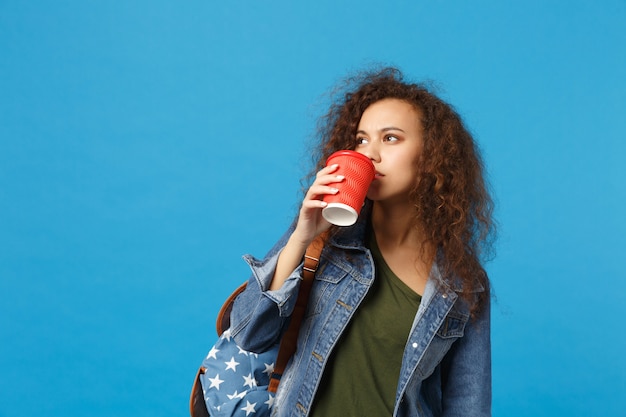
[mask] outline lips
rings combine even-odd
[[[384,177],[384,175],[378,172],[375,172],[375,179],[377,179],[383,177]]]

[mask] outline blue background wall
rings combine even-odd
[[[184,416],[194,372],[215,338],[213,322],[221,300],[249,274],[240,256],[247,251],[262,256],[298,209],[301,177],[308,171],[308,145],[316,119],[325,106],[324,93],[348,72],[371,62],[395,63],[414,79],[435,79],[443,97],[455,104],[482,147],[497,200],[500,235],[497,258],[488,265],[498,299],[493,314],[494,416],[625,416],[619,397],[626,393],[624,251],[626,244],[625,200],[626,72],[626,3],[622,1],[392,1],[388,2],[288,1],[87,1],[25,2],[0,0],[0,416]]]

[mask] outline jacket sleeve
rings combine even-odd
[[[466,326],[464,335],[454,344],[444,360],[445,377],[442,383],[442,397],[443,415],[447,417],[482,417],[491,416],[492,388],[490,326],[490,305],[489,300],[480,315],[471,320]]]
[[[249,255],[244,256],[244,260],[249,264],[252,274],[247,283],[247,287],[235,300],[231,314],[231,334],[239,346],[246,350],[254,352],[262,352],[267,350],[277,343],[287,327],[297,299],[297,295],[302,276],[302,263],[291,274],[280,289],[273,291],[268,290],[275,271],[279,255],[296,225],[294,223],[261,261]]]

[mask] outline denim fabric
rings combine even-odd
[[[479,317],[470,320],[468,307],[459,296],[455,280],[442,277],[436,264],[432,269],[406,344],[396,395],[394,416],[491,416],[491,373],[490,314],[488,306]],[[272,416],[307,416],[310,409],[325,366],[334,347],[371,285],[375,275],[372,255],[364,245],[365,230],[368,222],[368,213],[363,213],[356,225],[342,229],[329,239],[323,253],[299,335],[297,351],[291,360],[283,376],[276,396]],[[293,225],[262,261],[245,255],[253,273],[246,289],[236,300],[231,316],[231,332],[237,343],[246,350],[260,352],[268,349],[278,341],[289,322],[289,317],[294,307],[302,274],[302,264],[293,272],[280,290],[268,291],[280,251],[293,230]]]

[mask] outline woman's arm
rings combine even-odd
[[[286,325],[295,305],[300,281],[301,268],[296,267],[278,290],[273,291],[269,290],[278,262],[278,258],[294,229],[295,223],[290,228],[262,260],[247,255],[243,258],[250,266],[252,274],[247,283],[247,287],[235,300],[230,316],[230,326],[231,334],[239,345],[246,350],[256,352],[262,352],[272,347],[280,338],[283,329]]]
[[[231,315],[231,333],[240,346],[249,351],[262,351],[268,349],[279,340],[293,310],[297,296],[297,292],[302,275],[301,265],[306,249],[316,236],[328,229],[331,225],[321,216],[321,209],[327,205],[322,201],[323,195],[336,193],[337,189],[327,186],[331,183],[342,181],[344,178],[331,174],[338,169],[336,164],[319,171],[314,182],[309,189],[304,198],[297,221],[285,234],[262,261],[249,257],[245,258],[254,273],[249,280],[246,290],[236,298]]]
[[[338,189],[328,186],[328,184],[343,181],[343,176],[332,175],[339,166],[335,164],[319,171],[314,182],[309,189],[303,201],[295,229],[280,254],[270,289],[273,291],[279,289],[295,268],[301,263],[307,248],[317,235],[329,229],[330,225],[321,215],[321,211],[327,204],[321,200],[325,194],[336,194]]]

